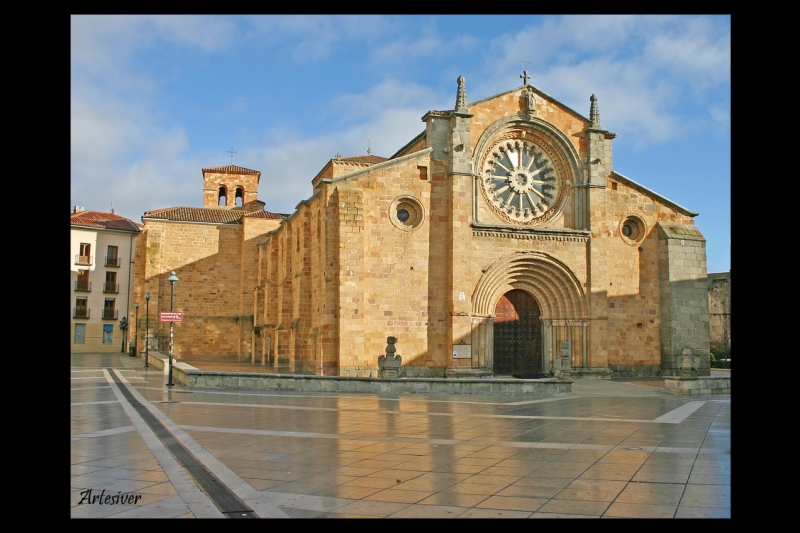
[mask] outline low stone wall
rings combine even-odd
[[[612,373],[608,367],[575,367],[564,372],[569,378],[592,379],[609,379],[612,377]]]
[[[379,373],[379,366],[339,366],[339,376],[350,377],[378,377]]]
[[[698,377],[682,378],[670,376],[664,377],[665,391],[675,394],[686,395],[700,395],[731,394],[731,377]]]
[[[169,357],[155,350],[151,349],[149,351],[148,366],[167,372],[168,368],[168,361]],[[145,351],[141,351],[141,358],[144,359],[145,355]],[[175,360],[173,360],[173,368],[174,366]]]
[[[445,378],[445,367],[436,367],[404,365],[398,369],[399,377],[408,377]],[[339,375],[349,377],[379,377],[379,366],[342,366],[339,370]]]
[[[608,365],[608,368],[611,372],[612,377],[658,377],[662,375],[661,365],[657,364],[653,365]]]
[[[527,380],[521,379],[458,379],[436,378],[404,378],[388,379],[361,377],[272,374],[264,374],[229,372],[212,372],[199,370],[186,363],[173,364],[173,379],[179,383],[194,388],[228,389],[283,390],[315,392],[349,392],[407,394],[458,395],[493,395],[539,397],[567,397],[571,392],[572,381],[556,379]]]

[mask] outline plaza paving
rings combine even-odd
[[[166,374],[123,354],[72,354],[71,363],[71,517],[126,518],[260,517],[265,518],[496,518],[593,517],[729,518],[731,512],[730,396],[674,396],[646,382],[611,380],[575,380],[571,397],[528,400],[512,397],[393,395],[259,391],[193,390],[180,385],[166,388]]]

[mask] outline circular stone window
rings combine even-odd
[[[543,138],[527,131],[512,131],[501,136],[491,144],[482,156],[480,169],[481,187],[484,197],[496,215],[505,221],[514,224],[531,226],[551,221],[559,214],[567,196],[566,190],[568,186],[565,172],[558,152]]]
[[[409,196],[402,196],[395,199],[391,204],[389,210],[389,216],[390,220],[394,226],[403,231],[412,231],[418,228],[424,220],[425,213],[422,205],[416,198]]]
[[[646,226],[643,220],[637,216],[633,215],[630,215],[620,222],[620,234],[623,240],[632,245],[637,245],[643,240],[646,234]]]

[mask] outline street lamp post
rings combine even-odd
[[[128,324],[127,319],[124,315],[123,317],[120,321],[120,329],[122,333],[122,339],[121,352],[125,352],[125,336]]]
[[[138,329],[139,325],[138,320],[138,312],[139,304],[138,302],[134,304],[135,310],[135,323],[134,321],[136,331],[134,341],[134,349],[131,357],[137,357],[138,341]]]
[[[170,321],[170,333],[169,356],[169,360],[168,381],[167,386],[173,386],[172,377],[172,367],[174,343],[174,322]],[[170,305],[170,313],[173,313],[174,303],[174,283],[180,280],[176,275],[175,271],[172,271],[168,280],[171,286]]]
[[[146,346],[145,353],[146,351],[145,358],[145,368],[149,367],[148,361],[149,357],[149,307],[150,293],[146,292],[145,296],[146,304],[146,335],[145,342]]]

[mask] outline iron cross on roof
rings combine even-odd
[[[522,74],[519,77],[523,79],[523,85],[527,85],[527,80],[531,77],[527,74],[527,70],[524,70]]]
[[[233,155],[237,153],[234,149],[233,147],[226,153],[229,153],[231,158],[231,164],[232,166]]]

